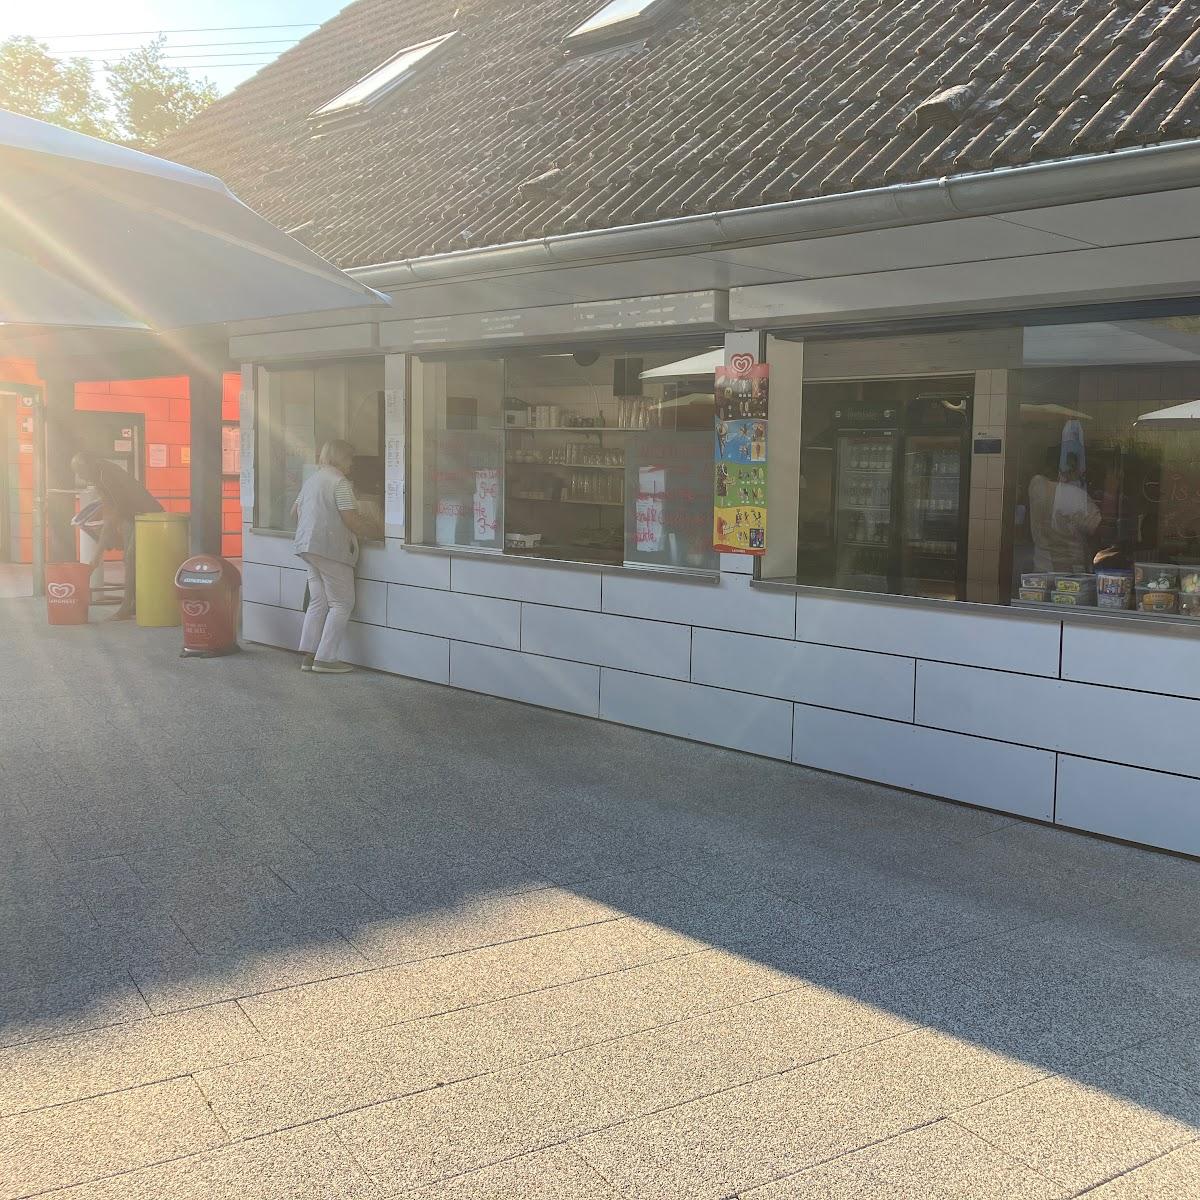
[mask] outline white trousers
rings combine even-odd
[[[299,649],[304,653],[313,655],[322,662],[337,661],[341,642],[355,604],[355,588],[354,569],[351,565],[312,554],[306,554],[310,600],[304,619]]]

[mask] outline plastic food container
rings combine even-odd
[[[1173,614],[1179,611],[1179,594],[1177,590],[1137,587],[1136,592],[1138,610],[1144,612]]]
[[[1095,607],[1097,603],[1096,592],[1089,590],[1082,592],[1055,591],[1051,595],[1051,601],[1057,605],[1086,607]]]
[[[1192,592],[1194,593],[1181,593],[1179,597],[1179,611],[1180,615],[1195,617],[1200,617],[1200,593]]]
[[[1051,589],[1047,587],[1029,587],[1023,586],[1019,589],[1018,596],[1021,601],[1027,601],[1040,602],[1044,603],[1049,601],[1051,593]]]
[[[1092,575],[1083,574],[1081,575],[1062,575],[1057,577],[1054,584],[1056,591],[1060,593],[1079,593],[1094,590],[1096,586],[1096,578]]]
[[[1131,606],[1134,594],[1134,574],[1132,570],[1117,568],[1098,568],[1095,575],[1098,606],[1108,608],[1125,609]]]
[[[1189,594],[1200,594],[1200,565],[1182,565],[1178,568],[1180,592]]]
[[[1053,572],[1034,572],[1032,573],[1022,573],[1021,578],[1021,588],[1048,590],[1053,588],[1058,575]]]
[[[1150,563],[1135,563],[1135,583],[1138,588],[1161,591],[1178,589],[1179,585],[1180,568],[1172,564]]]

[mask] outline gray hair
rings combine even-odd
[[[355,448],[350,442],[339,439],[326,442],[322,447],[318,459],[318,464],[322,466],[333,466],[346,471],[352,466],[355,455]]]

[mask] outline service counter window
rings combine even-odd
[[[1112,321],[1025,330],[1024,369],[1010,374],[1010,389],[1016,456],[1012,512],[1012,572],[1008,590],[1014,603],[1137,611],[1187,619],[1200,619],[1200,317],[1184,316],[1154,320]]]
[[[797,582],[831,588],[1042,608],[1135,611],[1180,619],[1200,619],[1200,317],[1186,315],[1139,319],[1135,316],[1070,324],[1038,325],[906,339],[873,339],[807,348],[802,403]],[[872,366],[860,379],[851,376],[856,362]],[[943,371],[913,370],[932,363],[945,363]]]
[[[472,547],[558,560],[716,571],[719,563],[711,544],[714,382],[720,347],[687,346],[602,352],[590,350],[513,354],[503,357],[419,361],[414,372],[413,421],[414,486],[411,492],[415,540],[434,545]]]
[[[322,444],[332,440],[346,440],[355,447],[356,455],[350,477],[363,514],[376,517],[381,532],[384,485],[383,432],[383,360],[365,359],[284,369],[264,368],[259,370],[256,430],[257,491],[255,525],[265,530],[292,531],[296,525],[291,510],[302,483],[314,469]]]

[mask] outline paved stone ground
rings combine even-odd
[[[176,632],[109,626],[49,630],[32,601],[0,603],[0,1200],[46,1194],[66,1200],[367,1199],[403,1193],[428,1200],[817,1198],[1194,1200],[1200,1189],[1200,865],[703,747],[379,675],[304,677],[290,655],[258,648],[230,660],[180,662]]]

